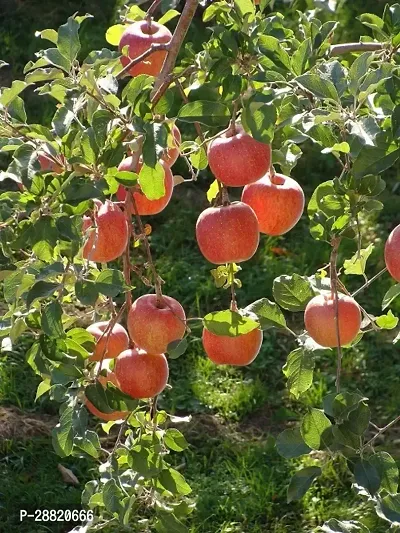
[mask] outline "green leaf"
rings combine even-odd
[[[310,92],[315,96],[319,98],[333,100],[340,103],[340,99],[338,94],[336,88],[332,82],[324,78],[317,74],[305,74],[294,79],[298,84]]]
[[[131,80],[124,89],[122,94],[123,98],[127,100],[130,104],[134,105],[139,97],[143,95],[144,91],[152,86],[154,79],[152,76],[141,74]]]
[[[62,457],[66,457],[71,455],[73,447],[73,439],[74,435],[72,423],[74,411],[73,407],[67,406],[63,411],[61,415],[59,424],[52,430],[52,438],[53,446],[57,454]]]
[[[101,149],[105,144],[108,134],[107,132],[109,124],[113,118],[113,116],[111,112],[105,109],[101,109],[94,112],[92,119],[92,126],[96,143]]]
[[[183,476],[176,470],[172,468],[162,470],[158,477],[158,481],[165,489],[173,494],[187,495],[191,493],[191,488],[185,480]]]
[[[118,46],[121,39],[123,33],[127,27],[126,25],[122,24],[117,24],[108,28],[107,32],[106,33],[106,39],[108,43],[114,46]]]
[[[288,487],[287,494],[287,502],[290,503],[297,500],[301,499],[306,493],[311,486],[313,482],[317,477],[321,475],[322,471],[320,467],[306,467],[296,472],[292,478]]]
[[[367,261],[371,254],[374,248],[374,244],[370,244],[366,249],[362,249],[358,252],[356,252],[350,260],[345,260],[344,263],[345,274],[348,275],[352,274],[357,275],[364,275],[365,273],[366,265]]]
[[[54,44],[57,44],[58,39],[58,35],[55,29],[45,29],[44,30],[38,31],[35,32],[35,37],[40,37],[43,39],[48,40]]]
[[[69,16],[67,23],[59,27],[58,34],[57,47],[62,55],[69,59],[72,63],[76,59],[77,55],[80,50],[80,44],[78,32],[79,32],[79,23],[73,18]]]
[[[52,121],[52,125],[58,136],[62,138],[68,131],[74,119],[74,113],[65,107],[63,106],[56,111]]]
[[[35,402],[44,394],[51,389],[51,384],[49,379],[44,379],[39,385],[37,389],[35,400]]]
[[[216,198],[219,192],[219,188],[218,181],[216,180],[214,180],[210,186],[207,192],[207,198],[210,203]]]
[[[370,174],[375,175],[383,172],[392,166],[400,158],[400,149],[389,151],[385,148],[373,147],[365,145],[361,150],[354,163],[353,169],[354,175],[357,179]]]
[[[169,507],[167,512],[158,512],[157,517],[158,519],[155,525],[156,533],[188,533],[188,529],[171,511]]]
[[[122,507],[121,503],[123,496],[121,489],[116,485],[115,479],[110,479],[103,485],[103,499],[106,510],[112,513],[119,513]]]
[[[312,386],[313,378],[313,373],[315,365],[315,361],[312,352],[308,351],[303,348],[297,348],[288,355],[287,362],[283,368],[283,372],[288,379],[287,386],[289,392],[293,394],[297,399]]]
[[[393,494],[397,492],[398,488],[399,480],[399,470],[395,460],[389,453],[384,451],[373,454],[369,458],[369,463],[374,466],[378,473],[380,480],[380,490],[384,489],[388,492]]]
[[[360,459],[355,465],[354,470],[354,475],[356,483],[360,486],[364,488],[373,496],[378,491],[380,484],[380,478],[377,470],[369,461],[364,459]]]
[[[164,438],[164,442],[166,446],[170,449],[175,451],[180,452],[184,450],[188,447],[188,443],[182,433],[178,430],[174,428],[171,428],[166,430]]]
[[[311,411],[303,417],[301,424],[301,434],[305,443],[311,448],[315,450],[326,448],[329,444],[330,431],[332,424],[322,411],[317,409],[311,409]]]
[[[113,409],[109,405],[107,400],[106,391],[101,383],[97,382],[95,384],[91,384],[87,386],[85,390],[85,394],[87,398],[100,412],[107,413],[112,413]]]
[[[400,294],[400,283],[398,283],[390,288],[386,293],[383,299],[382,306],[382,310],[385,310]]]
[[[180,16],[181,13],[178,11],[174,9],[169,9],[158,21],[158,23],[164,25],[175,18],[179,16]]]
[[[167,352],[169,356],[169,358],[173,359],[177,359],[178,358],[186,352],[188,346],[188,342],[186,337],[180,340],[178,340],[172,341],[167,347]]]
[[[294,76],[299,76],[304,73],[307,69],[307,64],[311,56],[312,52],[312,48],[311,39],[309,38],[303,41],[298,49],[294,53],[292,57],[291,64],[292,72],[296,75]]]
[[[55,338],[61,338],[65,336],[62,321],[62,307],[58,301],[53,301],[44,308],[42,312],[41,325],[44,333],[50,337]]]
[[[291,62],[290,57],[278,39],[270,35],[261,35],[259,39],[258,44],[261,54],[265,56],[271,60],[278,68],[283,69],[287,71],[291,71]]]
[[[259,323],[248,317],[243,316],[239,313],[228,310],[225,311],[213,312],[206,315],[203,320],[205,328],[215,335],[234,337],[248,333],[259,327]]]
[[[275,106],[266,104],[261,102],[253,102],[245,106],[242,112],[242,118],[249,129],[253,137],[260,142],[267,144],[271,143],[274,137],[274,131],[277,114]]]
[[[75,293],[78,300],[84,305],[94,305],[98,298],[99,294],[96,284],[94,282],[86,280],[78,280],[75,285]]]
[[[164,123],[151,123],[149,124],[145,124],[144,128],[146,133],[145,140],[143,144],[143,158],[144,164],[154,169],[158,161],[167,147],[168,135],[168,131]]]
[[[299,428],[291,428],[285,430],[278,435],[276,442],[276,448],[279,454],[283,457],[287,459],[297,458],[303,455],[309,454],[312,450],[305,443],[303,439]]]
[[[324,397],[323,402],[324,411],[327,415],[340,420],[345,420],[349,418],[350,413],[357,409],[357,408],[361,402],[368,399],[357,393],[344,392],[340,393],[335,392]]]
[[[109,297],[115,297],[119,294],[125,290],[125,283],[123,275],[119,270],[113,269],[106,269],[101,271],[96,280],[96,288],[100,293],[105,295]]]
[[[349,70],[349,90],[352,95],[355,96],[357,95],[361,82],[363,78],[367,73],[371,63],[373,59],[373,54],[370,52],[365,52],[356,58]]]
[[[0,104],[6,107],[29,85],[25,81],[16,80],[12,82],[12,87],[3,89],[0,96]]]
[[[287,310],[296,312],[297,311],[303,311],[308,303],[315,295],[311,284],[307,278],[299,275],[300,274],[294,274],[291,276],[283,275],[275,279],[273,283],[273,295],[278,305]]]
[[[331,519],[322,526],[322,532],[327,533],[370,533],[370,530],[360,522],[352,521],[339,521],[336,519]]]
[[[148,166],[144,164],[141,169],[139,175],[139,183],[142,191],[145,196],[150,200],[156,200],[162,198],[165,194],[165,172],[161,164],[158,162],[154,168]]]
[[[198,122],[207,126],[215,127],[227,125],[230,118],[230,112],[228,107],[222,103],[209,101],[197,101],[193,102],[190,102],[181,108],[178,114],[178,119],[184,122],[193,123]]]
[[[59,284],[43,281],[39,281],[28,291],[26,302],[28,309],[34,301],[39,298],[47,298],[53,294],[59,288]]]
[[[388,315],[383,315],[375,319],[376,324],[382,329],[390,330],[393,329],[398,325],[399,319],[398,317],[394,316],[391,310],[386,314]]]
[[[387,494],[384,498],[378,499],[376,510],[378,515],[383,519],[392,523],[396,525],[400,525],[400,494],[396,493],[397,494]]]
[[[347,142],[344,142],[340,143],[335,143],[332,147],[326,148],[321,151],[323,154],[335,152],[348,153],[350,153],[350,147],[348,143]]]
[[[60,51],[56,48],[50,48],[41,52],[40,51],[41,56],[47,61],[47,63],[55,66],[60,68],[69,74],[71,68],[71,64],[70,60],[60,53]]]
[[[86,453],[92,457],[97,458],[99,457],[99,451],[101,447],[99,437],[96,432],[90,430],[86,430],[83,437],[75,437],[74,444]]]
[[[287,327],[285,318],[282,311],[276,303],[271,301],[266,298],[263,298],[249,305],[245,309],[246,312],[252,313],[256,315],[259,321],[261,329],[265,330],[271,327],[285,328]]]
[[[237,11],[243,19],[247,14],[254,14],[255,10],[252,0],[234,0],[234,5]]]

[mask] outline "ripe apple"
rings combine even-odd
[[[53,161],[45,151],[42,151],[38,152],[38,160],[40,165],[43,172],[52,172],[56,174],[61,174],[64,170],[62,166]],[[63,157],[61,154],[60,158],[64,161],[65,161],[64,155]]]
[[[99,322],[90,325],[86,330],[95,337],[96,343],[93,354],[90,358],[91,361],[99,361],[103,359],[112,359],[118,357],[118,355],[129,347],[129,337],[124,327],[119,324],[115,324],[111,330],[104,334],[109,324],[107,321]]]
[[[181,135],[180,131],[176,125],[173,125],[171,132],[173,141],[172,140],[172,145],[168,147],[166,151],[162,157],[162,160],[170,167],[175,163],[178,158],[180,154],[179,147],[181,143]]]
[[[304,209],[305,200],[303,191],[299,184],[290,177],[279,174],[272,176],[268,174],[256,182],[245,186],[242,195],[242,201],[248,205],[254,210],[259,222],[260,232],[271,236],[282,235],[294,227],[300,219]]]
[[[129,334],[133,342],[140,348],[151,354],[161,354],[166,352],[169,344],[174,341],[182,339],[186,329],[186,316],[184,310],[178,301],[168,296],[163,296],[161,304],[157,304],[157,296],[154,294],[148,294],[140,297],[134,302],[128,315],[127,325]]]
[[[131,60],[137,58],[145,52],[150,49],[151,45],[156,43],[165,44],[169,43],[172,37],[171,32],[163,25],[153,21],[149,23],[146,21],[137,21],[127,27],[123,33],[119,45],[119,50],[122,51],[125,46],[129,46],[128,51],[128,56],[124,55],[120,58],[123,67],[127,66]],[[160,72],[167,53],[165,49],[153,53],[130,69],[129,74],[133,77],[142,74],[157,76]]]
[[[116,360],[115,369],[115,374],[120,385],[121,390],[125,393],[136,399],[151,398],[161,393],[167,385],[169,374],[168,362],[164,354],[149,354],[141,350],[135,349],[129,349],[120,354]]]
[[[208,159],[211,171],[220,182],[227,186],[234,187],[240,187],[255,182],[267,173],[271,164],[271,149],[270,145],[259,142],[245,132],[241,126],[236,126],[236,132],[234,135],[229,127],[218,137],[211,142],[208,149]]]
[[[100,411],[86,398],[85,400],[85,404],[87,408],[92,414],[101,419],[105,421],[112,421],[124,419],[128,416],[129,412],[127,411],[115,411],[111,413],[104,413]],[[105,389],[108,381],[112,383],[117,387],[120,388],[118,381],[114,372],[108,372],[106,376],[99,375],[98,381],[102,384]]]
[[[259,352],[262,344],[263,334],[260,329],[255,329],[248,333],[235,337],[217,335],[204,328],[202,338],[203,346],[206,353],[210,360],[217,364],[225,364],[239,366],[244,366],[249,364],[255,359]]]
[[[97,202],[97,210],[94,214],[95,226],[89,217],[84,217],[83,224],[83,232],[86,239],[83,249],[83,258],[95,262],[105,263],[114,260],[122,255],[128,243],[128,227],[125,215],[119,207],[107,199],[104,204]],[[93,227],[93,230],[88,229]]]
[[[385,260],[386,266],[391,276],[398,282],[400,282],[400,225],[398,225],[391,233],[388,238],[385,247]]]
[[[196,226],[196,237],[201,252],[208,261],[215,264],[223,264],[233,262],[237,263],[245,261],[251,258],[255,253],[258,247],[259,241],[259,227],[256,215],[251,207],[241,202],[235,202],[226,206],[212,207],[208,208],[200,214]]]
[[[336,317],[334,300],[330,294],[320,294],[311,299],[306,308],[305,313],[305,325],[308,332],[314,341],[324,347],[338,347],[336,328]],[[360,330],[361,322],[361,311],[356,301],[351,297],[344,295],[339,295],[338,300],[340,341],[341,345],[346,345],[352,342],[356,337]]]
[[[173,175],[168,164],[161,160],[160,162],[164,170],[164,177],[165,195],[156,200],[150,200],[140,191],[140,185],[137,186],[138,190],[133,194],[138,212],[138,214],[142,216],[158,214],[167,206],[172,196],[174,183]],[[119,171],[123,171],[140,172],[142,165],[140,161],[134,170],[134,160],[132,156],[129,156],[121,162],[118,168]],[[120,184],[116,194],[118,201],[125,201],[127,189]]]

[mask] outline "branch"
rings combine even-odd
[[[152,4],[150,6],[146,13],[146,19],[148,23],[151,23],[151,20],[153,15],[158,8],[162,1],[163,0],[154,0]]]
[[[331,46],[329,54],[331,56],[337,56],[349,53],[362,52],[374,51],[378,51],[382,50],[386,47],[386,43],[359,42],[355,42],[353,43],[346,43],[334,45]]]
[[[369,280],[362,286],[358,289],[351,295],[353,298],[355,297],[365,289],[369,287],[374,281],[380,277],[386,272],[387,272],[387,268],[386,267],[383,269],[374,276]]]
[[[139,56],[133,59],[116,75],[116,79],[120,79],[132,68],[137,64],[144,60],[153,53],[158,51],[169,50],[172,42],[170,43],[153,43],[149,49],[144,52]]]
[[[342,352],[340,336],[339,319],[339,309],[338,290],[337,263],[338,249],[342,238],[334,238],[332,241],[332,250],[330,260],[330,270],[331,290],[331,294],[334,301],[335,311],[335,320],[337,343],[337,351],[338,349],[337,360],[336,387],[338,394],[340,391],[340,380],[341,376],[342,356]]]
[[[400,421],[400,416],[398,416],[388,424],[386,426],[379,430],[379,432],[373,437],[364,445],[362,449],[364,449],[367,447],[372,445],[378,437],[379,437],[390,428],[398,422]]]
[[[168,86],[168,79],[175,65],[182,44],[198,6],[199,0],[186,0],[186,2],[172,38],[169,44],[169,51],[165,60],[160,74],[156,80],[151,96],[153,107],[161,99]]]

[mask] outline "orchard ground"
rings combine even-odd
[[[293,343],[290,337],[270,331],[266,332],[261,354],[249,368],[217,367],[206,358],[202,349],[200,340],[192,342],[186,354],[176,361],[170,361],[172,389],[162,395],[159,406],[179,415],[193,413],[192,423],[180,427],[191,445],[183,457],[177,454],[176,460],[198,497],[190,531],[194,533],[260,533],[309,532],[329,518],[360,519],[375,533],[384,533],[388,528],[366,504],[361,504],[351,489],[351,480],[343,464],[324,469],[324,475],[299,503],[286,504],[286,487],[291,473],[301,464],[312,465],[314,459],[306,458],[289,462],[279,457],[269,439],[296,421],[299,403],[289,400],[281,367]],[[1,443],[0,474],[2,479],[0,520],[3,532],[40,533],[69,531],[65,525],[46,526],[27,521],[19,523],[19,509],[78,507],[83,484],[91,478],[95,464],[77,459],[60,460],[53,451],[49,431],[57,420],[56,406],[45,400],[34,401],[38,379],[23,360],[31,339],[22,337],[13,352],[3,353],[0,360]],[[171,203],[163,213],[151,219],[154,233],[153,242],[159,253],[158,265],[166,287],[174,287],[173,294],[193,316],[201,316],[229,299],[228,291],[217,291],[209,274],[211,266],[204,261],[193,238],[197,212],[206,206],[198,184],[177,191]],[[309,234],[307,221],[304,215],[297,227],[285,237],[276,238],[262,237],[259,251],[238,275],[246,288],[238,293],[245,304],[260,295],[268,296],[274,277],[285,272],[312,273],[328,261],[329,250],[314,241]],[[368,394],[375,409],[373,418],[383,424],[397,415],[400,396],[397,377],[400,366],[397,347],[381,337],[390,333],[369,336],[344,356],[343,382],[350,389],[361,389]],[[400,207],[400,197],[393,193],[395,180],[385,176],[389,187],[384,194],[385,212],[377,219],[363,220],[364,233],[376,247],[367,267],[371,275],[383,268],[383,246]],[[323,395],[334,387],[335,354],[318,359],[316,379],[302,406],[320,406]],[[306,176],[305,163],[300,163],[293,174],[305,190],[307,200],[326,169],[322,167],[315,152],[316,167]],[[387,275],[376,281],[375,288],[360,295],[359,301],[373,313],[380,311],[380,297],[392,283]],[[73,471],[80,481],[80,486],[65,485],[57,468],[59,462]],[[388,442],[397,441],[395,428],[385,436],[385,449],[396,456],[396,449],[388,449]],[[351,291],[363,283],[354,276],[346,280]],[[298,313],[290,327],[296,329],[302,328],[302,314]],[[343,257],[349,257],[354,250],[342,248]],[[400,311],[400,302],[394,302],[393,312]],[[107,447],[107,437],[104,432],[103,446]],[[138,525],[137,533],[147,531]],[[107,532],[124,530],[108,528]]]

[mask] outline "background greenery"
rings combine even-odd
[[[305,404],[299,405],[288,397],[281,368],[293,344],[289,337],[269,331],[265,335],[262,352],[250,368],[217,368],[205,358],[199,341],[193,341],[189,350],[181,359],[171,362],[171,388],[161,401],[171,412],[194,413],[191,423],[182,428],[191,445],[180,465],[197,496],[197,506],[192,519],[192,533],[275,533],[312,531],[331,516],[343,519],[360,518],[374,533],[387,532],[387,526],[378,520],[365,501],[362,505],[351,490],[351,480],[340,464],[325,466],[323,476],[300,503],[286,504],[286,485],[291,473],[302,463],[312,464],[312,458],[287,462],[278,456],[269,437],[294,423]],[[31,339],[22,337],[13,351],[0,353],[0,479],[0,531],[37,533],[70,530],[66,525],[42,525],[27,521],[19,523],[19,509],[78,507],[82,486],[91,476],[91,463],[71,458],[61,462],[76,474],[80,482],[80,487],[65,486],[57,467],[59,462],[44,428],[34,422],[45,421],[50,424],[57,408],[45,400],[34,402],[38,380],[25,362],[25,354]],[[202,316],[208,311],[228,306],[229,294],[215,288],[209,269],[195,244],[194,229],[198,213],[207,205],[204,194],[210,179],[205,175],[196,183],[177,187],[172,202],[162,214],[149,220],[153,229],[152,240],[160,273],[165,281],[165,292],[181,301],[190,316]],[[58,26],[75,11],[92,13],[95,18],[86,22],[82,34],[84,48],[83,53],[106,46],[104,31],[115,20],[120,2],[109,0],[60,1],[48,0],[0,0],[0,55],[11,67],[0,70],[0,85],[8,85],[13,78],[22,77],[23,66],[41,46],[33,34],[39,29]],[[257,254],[239,274],[244,286],[238,293],[240,306],[271,294],[272,281],[277,275],[292,272],[311,275],[328,261],[329,249],[309,236],[307,219],[304,215],[297,227],[286,236],[275,238],[263,237]],[[398,347],[391,345],[392,334],[381,334],[370,336],[345,355],[343,379],[346,388],[367,391],[375,407],[374,420],[382,424],[398,413],[400,400]],[[383,267],[383,244],[389,231],[399,222],[399,199],[396,168],[386,179],[388,187],[382,198],[386,208],[378,217],[363,220],[365,243],[374,242],[375,248],[367,273],[372,275]],[[323,156],[312,145],[303,145],[304,155],[292,175],[303,185],[307,199],[318,184],[335,175],[337,169],[333,156]],[[363,12],[381,13],[386,2],[378,0],[352,0],[340,3],[337,13],[322,13],[318,16],[339,20],[342,26],[335,36],[336,41],[357,40],[363,29],[355,17]],[[317,367],[317,379],[306,397],[309,405],[320,407],[322,396],[334,386],[335,356],[320,357]],[[360,297],[360,302],[372,314],[379,313],[382,296],[393,282],[385,275]],[[50,101],[30,93],[28,107],[30,119],[47,117]],[[281,1],[274,4],[290,17],[294,9],[304,10],[314,4],[309,0],[298,0],[290,7]],[[349,242],[341,251],[339,264],[355,250]],[[300,330],[304,324],[301,313],[293,319],[290,328]],[[195,39],[204,29],[199,18],[189,39]],[[346,282],[352,290],[362,283],[359,279],[350,278]],[[386,447],[397,439],[394,429],[387,437]],[[186,173],[184,162],[178,162],[175,173]],[[148,531],[143,524],[134,526],[136,533]]]

